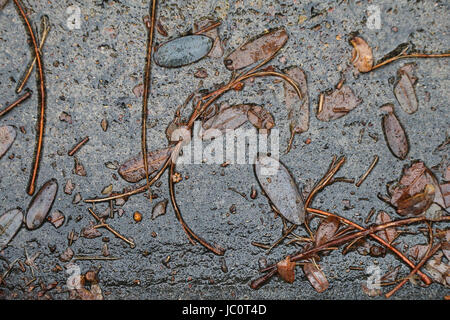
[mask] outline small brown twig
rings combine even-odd
[[[74,146],[68,153],[69,156],[73,156],[83,145],[89,141],[89,137],[88,136],[86,137],[81,141]]]
[[[377,163],[379,159],[378,155],[375,155],[372,162],[366,172],[364,173],[356,184],[357,187],[359,187],[364,181],[371,172]]]
[[[204,28],[194,32],[193,34],[196,35],[204,33],[216,28],[220,26],[221,25],[221,21],[217,21],[205,27]]]
[[[96,228],[101,228],[101,227],[105,228],[115,235],[117,237],[121,239],[130,245],[131,249],[135,247],[135,243],[132,241],[126,238],[116,231],[108,224],[104,223],[103,220],[98,217],[91,208],[88,208],[89,211],[92,215],[100,224],[93,227]]]
[[[413,54],[406,54],[404,53],[386,60],[374,66],[369,70],[372,71],[390,63],[400,59],[411,58],[437,58],[450,57],[450,53],[438,54],[419,54],[421,53]]]
[[[0,118],[5,115],[14,108],[24,101],[31,97],[32,93],[33,93],[32,90],[26,90],[26,92],[15,101],[8,106],[4,108],[4,109],[0,111]]]

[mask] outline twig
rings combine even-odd
[[[49,19],[47,15],[43,15],[41,18],[41,39],[39,47],[39,50],[42,54],[42,50],[51,27],[49,23]],[[27,82],[30,76],[36,62],[36,57],[34,57],[30,65],[29,66],[27,71],[24,76],[19,82],[19,84],[16,90],[16,93],[20,93],[23,89]]]
[[[101,227],[105,228],[115,235],[117,237],[121,239],[130,245],[131,249],[135,247],[135,243],[132,241],[126,238],[112,228],[109,224],[105,224],[102,219],[99,218],[94,212],[91,208],[88,208],[89,211],[93,216],[100,224],[93,227],[95,228],[99,228]]]
[[[40,108],[37,134],[38,136],[37,141],[36,150],[32,172],[28,187],[27,193],[30,195],[34,194],[37,175],[39,170],[39,166],[41,155],[44,132],[44,128],[45,122],[44,120],[46,104],[45,85],[44,75],[42,63],[39,49],[37,43],[36,38],[30,23],[20,1],[21,0],[13,0],[18,8],[20,13],[26,24],[27,29],[31,37],[32,42],[34,49],[37,65],[39,77],[40,98],[39,103]]]
[[[450,57],[450,53],[445,53],[443,54],[403,54],[393,57],[382,62],[372,67],[370,71],[372,71],[385,65],[397,60],[407,58],[437,58]]]
[[[88,136],[86,137],[81,141],[74,146],[68,153],[69,156],[73,156],[83,145],[89,141],[89,137]]]
[[[21,103],[31,97],[32,93],[33,93],[32,90],[26,90],[26,92],[15,101],[8,106],[2,110],[0,112],[0,118],[6,114]]]
[[[220,20],[215,22],[193,33],[195,35],[201,34],[207,32],[220,26],[221,24]]]
[[[141,144],[145,174],[148,190],[150,187],[148,168],[147,149],[147,128],[148,106],[148,101],[150,88],[151,78],[151,62],[153,43],[153,39],[156,16],[156,0],[152,0],[152,6],[151,21],[150,28],[148,32],[147,51],[147,60],[145,69],[144,82],[143,100],[142,115],[142,121]],[[149,198],[152,199],[152,197]]]
[[[217,255],[224,255],[226,250],[216,245],[214,246],[210,244],[202,238],[195,234],[189,227],[184,220],[179,209],[175,198],[174,183],[172,177],[174,173],[175,164],[172,160],[171,163],[169,173],[169,189],[171,202],[176,216],[181,225],[182,225],[183,229],[188,236],[192,242],[192,238],[199,242],[203,246]]]
[[[366,172],[364,173],[356,184],[357,187],[359,187],[364,181],[371,172],[377,163],[379,159],[378,155],[375,155],[372,162]]]

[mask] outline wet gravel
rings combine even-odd
[[[381,157],[373,172],[359,188],[349,184],[333,185],[320,194],[314,202],[314,207],[337,212],[361,225],[371,209],[393,211],[375,196],[384,191],[386,183],[399,178],[403,166],[415,159],[422,159],[429,168],[439,164],[447,152],[432,152],[449,135],[449,59],[425,59],[417,61],[419,111],[410,116],[400,109],[395,99],[392,82],[398,68],[407,61],[399,61],[376,71],[349,79],[348,84],[363,102],[345,117],[328,123],[318,121],[314,116],[320,92],[334,88],[351,56],[349,33],[357,32],[369,42],[377,60],[401,43],[412,42],[418,51],[441,52],[448,50],[449,5],[439,1],[375,1],[381,12],[381,29],[367,29],[367,3],[363,1],[275,1],[169,1],[159,3],[158,16],[170,36],[156,35],[156,44],[188,32],[199,18],[206,17],[223,20],[219,32],[225,43],[225,55],[248,39],[267,30],[282,26],[288,31],[289,41],[272,63],[280,69],[294,65],[301,66],[307,74],[312,114],[309,131],[296,137],[291,153],[279,156],[301,187],[321,177],[328,167],[333,155],[345,155],[348,159],[338,175],[358,179],[376,155]],[[263,250],[251,245],[252,241],[271,243],[281,235],[282,221],[274,218],[266,199],[262,196],[251,165],[230,165],[224,168],[216,164],[181,165],[176,169],[184,178],[176,187],[176,197],[186,222],[201,236],[226,248],[224,269],[223,259],[188,241],[169,204],[165,215],[151,220],[152,206],[168,196],[167,172],[162,177],[160,186],[152,189],[160,197],[152,203],[142,194],[130,198],[123,206],[125,213],[108,220],[113,227],[137,243],[133,249],[103,229],[101,237],[93,239],[78,238],[71,246],[76,255],[101,255],[103,237],[108,236],[111,255],[122,259],[114,261],[76,261],[82,273],[101,265],[99,279],[106,299],[369,299],[360,286],[368,277],[363,271],[349,270],[349,266],[368,267],[376,262],[383,274],[401,263],[401,274],[406,275],[409,269],[391,254],[377,259],[352,252],[343,257],[338,250],[326,256],[319,262],[330,282],[330,289],[320,294],[315,292],[299,268],[295,282],[290,285],[275,277],[258,291],[250,289],[249,282],[259,276],[258,261],[262,256],[273,263],[296,249],[291,246],[280,246],[266,256]],[[142,83],[146,48],[146,30],[141,18],[148,13],[148,1],[98,1],[73,3],[81,9],[81,28],[72,30],[67,27],[67,4],[46,1],[30,3],[30,19],[36,23],[44,13],[49,16],[52,27],[43,50],[47,92],[46,132],[38,188],[51,178],[57,179],[60,188],[53,209],[64,213],[67,221],[58,229],[49,223],[34,231],[21,230],[0,255],[10,261],[19,258],[24,262],[24,247],[30,255],[41,252],[36,261],[38,279],[47,284],[57,280],[63,292],[51,291],[53,298],[68,299],[65,283],[69,275],[65,271],[53,272],[55,264],[65,265],[58,258],[68,245],[67,235],[72,230],[78,232],[92,220],[83,201],[73,204],[73,196],[79,192],[83,199],[101,195],[101,190],[111,184],[117,192],[130,184],[113,176],[118,173],[106,167],[105,162],[122,162],[140,152],[141,98],[134,95],[133,88]],[[153,65],[148,127],[148,143],[150,151],[167,145],[165,130],[177,107],[197,88],[210,89],[229,80],[230,74],[220,58],[207,58],[179,69],[166,69]],[[0,125],[15,125],[18,138],[0,162],[0,213],[16,207],[26,210],[31,199],[26,192],[35,141],[38,90],[33,75],[27,85],[36,93],[32,97],[0,120]],[[22,22],[11,1],[0,13],[0,104],[15,100],[15,88],[32,54]],[[248,103],[263,104],[273,115],[280,134],[281,151],[286,148],[289,134],[282,84],[269,78],[255,80],[254,84],[237,93],[229,93],[221,99],[231,104]],[[411,149],[405,161],[398,160],[390,153],[383,138],[380,106],[389,102],[396,104],[397,115],[407,131]],[[0,297],[8,299],[36,299],[36,290],[27,293],[24,278],[32,279],[30,267],[24,273],[15,266],[0,291]],[[393,299],[441,299],[449,292],[437,283],[423,289],[419,285],[406,284]],[[68,150],[88,135],[90,140],[75,155],[86,170],[86,176],[74,175],[74,158],[67,155]],[[426,235],[404,235],[397,247],[426,242]],[[64,186],[69,178],[75,185],[72,195],[64,194]],[[200,79],[193,75],[201,68],[208,70],[208,78]],[[252,185],[257,186],[259,196],[253,200],[250,195]],[[136,210],[144,215],[138,224],[132,218]],[[71,123],[59,119],[63,112],[71,115]],[[98,204],[96,210],[103,212],[109,204]],[[109,122],[105,132],[100,124],[104,118]],[[364,127],[364,135],[358,144],[359,133]],[[229,188],[245,193],[246,199]],[[57,246],[53,254],[48,246]],[[228,212],[234,203],[235,213]]]

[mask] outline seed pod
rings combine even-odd
[[[122,178],[128,182],[134,183],[139,181],[145,178],[145,173],[142,154],[139,155],[128,160],[120,166],[118,172]],[[147,154],[148,174],[150,175],[160,169],[161,167],[171,154],[173,147],[172,147],[162,149],[153,151]]]
[[[287,32],[283,29],[278,29],[271,32],[258,36],[255,40],[251,40],[232,52],[224,59],[224,63],[227,69],[231,71],[242,69],[254,63],[262,61],[271,57],[284,46],[288,39]]]
[[[188,35],[171,40],[161,45],[154,53],[154,60],[157,65],[168,68],[175,68],[191,64],[198,61],[207,55],[211,50],[213,43],[212,39],[203,35]]]
[[[45,220],[55,200],[58,189],[58,184],[56,179],[51,179],[43,185],[39,191],[35,196],[31,202],[28,208],[25,220],[26,226],[29,230],[34,230],[41,226]]]
[[[409,151],[409,146],[406,134],[401,124],[397,118],[394,112],[394,108],[393,104],[387,103],[380,108],[388,113],[382,117],[382,125],[385,138],[389,149],[394,156],[402,160],[405,159]]]
[[[0,129],[0,160],[2,157],[8,150],[10,148],[16,137],[16,132],[14,127],[12,126],[1,126]]]
[[[256,161],[255,166],[255,174],[263,190],[270,201],[283,216],[285,218],[292,223],[299,225],[304,222],[305,214],[305,210],[303,201],[294,180],[285,166],[275,159],[267,156],[259,156]]]
[[[12,239],[21,227],[23,218],[23,212],[19,209],[12,209],[0,215],[0,251],[4,249]]]
[[[289,257],[288,255],[285,259],[277,263],[277,271],[279,276],[285,281],[289,283],[293,283],[295,279],[295,266],[296,266],[295,262],[291,262]]]
[[[168,201],[168,200],[165,199],[165,200],[158,202],[153,209],[151,219],[153,220],[160,216],[165,214]]]

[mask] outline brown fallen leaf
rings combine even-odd
[[[205,35],[209,37],[214,40],[213,46],[211,50],[208,54],[207,56],[213,58],[219,58],[223,56],[224,52],[223,44],[220,38],[219,31],[218,33],[218,28],[215,28],[203,33]],[[194,32],[199,31],[197,30],[203,29],[216,22],[215,20],[210,19],[206,19],[206,20],[198,22],[197,24],[194,24]]]
[[[248,120],[247,113],[252,106],[248,104],[242,104],[238,105],[234,105],[223,108],[216,114],[203,123],[202,127],[204,132],[201,132],[201,139],[209,139],[221,133],[224,133],[228,130],[233,130],[238,128],[242,125]]]
[[[224,59],[224,63],[227,69],[231,71],[241,69],[258,62],[268,59],[274,55],[284,46],[288,39],[288,35],[285,29],[277,29],[275,30],[261,35],[247,42],[237,49],[233,51]]]
[[[13,143],[16,137],[16,131],[14,127],[12,126],[1,126],[0,129],[0,160],[5,153],[6,153]]]
[[[414,85],[417,80],[412,74],[414,70],[415,64],[408,64],[400,68],[397,72],[397,81],[394,87],[394,93],[400,105],[405,112],[412,114],[416,112],[418,108],[418,102],[414,87]]]
[[[426,263],[425,268],[428,272],[433,280],[438,283],[447,287],[450,287],[450,264],[442,261],[443,254],[442,252],[438,252]]]
[[[285,281],[289,283],[293,283],[295,279],[295,266],[296,266],[295,262],[291,262],[290,260],[290,256],[288,256],[283,260],[279,261],[276,266],[277,266],[277,271],[279,276]]]
[[[387,228],[377,233],[378,236],[390,244],[391,243],[395,240],[398,234],[396,228],[392,227],[393,228]],[[392,221],[392,220],[389,215],[385,212],[384,211],[380,211],[376,219],[376,224],[382,224],[387,223]]]
[[[303,199],[298,190],[296,183],[287,169],[284,165],[274,158],[262,155],[257,158],[255,165],[255,174],[259,183],[264,191],[264,193],[282,216],[292,223],[299,225],[303,223],[305,218],[305,211]]]
[[[157,203],[152,210],[152,214],[151,219],[153,220],[162,215],[165,215],[168,201],[169,200],[165,199]]]
[[[303,265],[303,270],[310,283],[314,288],[317,292],[321,293],[325,291],[329,286],[329,283],[325,275],[316,264],[312,263],[307,263]]]
[[[441,184],[440,187],[441,190],[443,195],[445,206],[443,207],[448,208],[450,207],[450,183],[444,183],[446,184]]]
[[[402,160],[405,159],[409,151],[409,145],[407,137],[405,131],[403,127],[396,116],[394,112],[394,108],[393,104],[390,103],[383,105],[380,109],[388,113],[382,117],[382,126],[386,142],[389,149],[394,156]]]
[[[74,166],[73,173],[80,176],[86,176],[87,174],[85,169],[81,162],[77,159],[79,158],[74,157]]]
[[[261,106],[257,105],[252,105],[249,109],[247,113],[247,115],[249,122],[253,124],[256,128],[269,130],[273,128],[275,124],[273,117],[268,111]]]
[[[329,121],[338,119],[344,116],[349,112],[357,107],[362,101],[355,95],[350,87],[344,84],[340,89],[334,89],[330,94],[323,93],[323,103],[319,107],[316,116],[319,120],[328,122]]]
[[[81,229],[80,234],[80,236],[85,238],[90,239],[96,238],[102,236],[101,232],[98,229],[94,228],[95,224],[91,221],[90,221],[88,226]]]
[[[429,246],[428,244],[418,244],[416,245],[415,245],[409,249],[408,254],[409,257],[417,262],[418,262],[424,257],[428,250]]]
[[[121,177],[128,182],[134,183],[139,181],[145,178],[145,173],[142,155],[139,153],[138,155],[124,162],[120,167],[118,171]],[[148,174],[150,175],[159,170],[172,153],[173,147],[170,147],[148,152],[147,156],[148,170]]]
[[[333,238],[337,231],[339,227],[340,223],[338,219],[334,217],[328,217],[328,218],[322,221],[318,227],[315,236],[315,242],[316,246],[319,246],[329,241]]]
[[[55,200],[57,194],[58,188],[58,184],[56,179],[51,179],[45,183],[31,201],[26,214],[25,221],[26,227],[30,230],[36,229],[41,226],[44,222]]]
[[[431,202],[434,202],[440,206],[445,207],[444,199],[438,182],[433,173],[425,165],[422,161],[415,161],[409,166],[404,167],[400,181],[390,191],[391,198],[390,201],[393,206],[397,208],[397,213],[404,215],[417,215],[422,213],[431,205],[430,198],[434,191],[434,196]],[[398,208],[400,205],[400,211]]]
[[[374,61],[373,56],[372,50],[365,40],[360,37],[355,37],[349,41],[353,47],[351,63],[361,72],[368,72],[372,69]]]
[[[65,220],[65,216],[64,215],[61,211],[57,210],[53,210],[50,215],[49,220],[55,227],[56,228],[58,228],[62,226]]]

